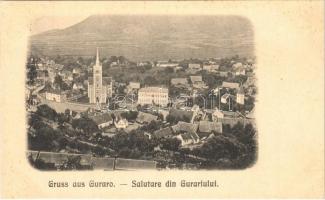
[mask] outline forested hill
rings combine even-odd
[[[31,52],[40,52],[44,55],[74,55],[78,56],[87,55],[94,55],[96,47],[100,47],[102,56],[122,55],[132,60],[158,60],[175,59],[221,57],[237,55],[244,56],[252,56],[254,52],[254,38],[253,27],[247,19],[235,16],[139,16],[125,15],[121,16],[111,15],[98,15],[91,16],[79,23],[64,29],[57,30],[53,30],[31,36],[30,41],[30,48]]]

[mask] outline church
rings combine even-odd
[[[98,49],[97,47],[96,61],[95,65],[93,67],[93,75],[92,77],[88,77],[88,93],[89,103],[108,103],[108,98],[113,96],[112,95],[112,83],[113,85],[112,77],[103,77],[102,74],[102,66],[99,60],[99,54]]]

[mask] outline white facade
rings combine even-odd
[[[128,121],[125,119],[121,119],[116,121],[115,120],[114,124],[116,128],[121,129],[127,128],[128,124]]]
[[[155,104],[165,106],[168,104],[168,90],[167,88],[155,87],[147,87],[145,88],[141,88],[138,92],[138,104],[142,105],[149,104]]]
[[[62,94],[63,93],[50,92],[46,92],[45,95],[46,99],[49,100],[59,102],[64,102],[66,99],[66,95]]]
[[[237,102],[239,104],[244,105],[244,103],[245,95],[241,93],[237,93],[236,103]]]

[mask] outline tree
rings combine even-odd
[[[29,149],[33,150],[37,150],[50,151],[53,149],[54,145],[53,146],[53,141],[58,137],[58,133],[53,129],[49,126],[45,124],[45,126],[35,130],[35,135],[33,136],[29,136],[28,140],[29,144]]]
[[[60,127],[62,127],[64,123],[69,121],[69,116],[64,115],[66,114],[60,113],[57,115],[57,120]]]
[[[53,121],[56,120],[57,114],[57,112],[53,109],[48,106],[49,105],[44,104],[39,106],[38,105],[36,113],[41,116]]]
[[[174,69],[171,67],[166,67],[164,71],[165,73],[169,74],[174,73]]]
[[[78,119],[74,119],[72,122],[72,126],[74,129],[78,129],[81,130],[88,135],[90,134],[98,131],[98,128],[96,124],[92,119],[86,117],[82,117]]]
[[[176,124],[177,122],[176,121],[176,117],[172,115],[168,114],[166,118],[166,121],[170,123],[171,124]]]
[[[60,75],[56,75],[54,79],[54,83],[55,87],[57,87],[61,89],[62,89],[63,83],[64,83],[62,77]]]
[[[160,142],[162,149],[164,149],[174,151],[178,151],[179,147],[181,143],[181,141],[179,139],[175,138],[163,138]]]

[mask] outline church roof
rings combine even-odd
[[[112,81],[112,77],[103,77],[102,80],[102,84],[105,85],[110,85]],[[88,77],[88,79],[89,85],[93,85],[93,77]]]

